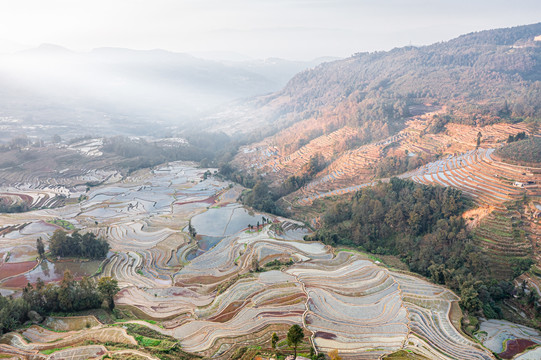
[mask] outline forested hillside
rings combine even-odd
[[[372,181],[376,178],[399,174],[416,168],[445,155],[468,151],[478,147],[497,147],[510,136],[535,134],[541,114],[540,56],[541,52],[541,23],[530,25],[468,34],[449,41],[421,47],[407,46],[386,52],[360,53],[346,59],[322,64],[315,68],[296,75],[283,90],[265,97],[259,97],[231,112],[214,118],[216,130],[245,132],[260,127],[250,135],[260,135],[263,140],[242,148],[231,163],[234,168],[253,177],[261,176],[276,190],[284,182],[304,177],[307,181],[289,181],[298,185],[289,187],[294,194],[290,201],[311,200],[320,193]],[[308,180],[304,175],[307,164],[314,157],[320,159],[321,169]],[[243,117],[242,107],[251,108],[249,117]],[[281,188],[279,197],[286,195]]]
[[[494,122],[504,118],[527,118],[539,115],[541,94],[539,57],[541,42],[533,39],[541,33],[541,23],[507,29],[491,30],[464,35],[450,41],[421,47],[407,46],[386,52],[358,53],[347,59],[321,64],[314,69],[302,72],[295,76],[284,89],[271,95],[257,98],[241,105],[234,111],[217,116],[218,122],[217,128],[233,131],[246,131],[252,129],[253,124],[262,128],[271,123],[275,126],[287,127],[295,122],[307,119],[318,122],[320,131],[326,133],[346,125],[368,128],[375,138],[389,135],[401,126],[402,119],[410,114],[408,106],[425,103],[447,106],[451,121],[480,125]],[[237,120],[247,113],[245,121]]]

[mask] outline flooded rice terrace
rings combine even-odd
[[[213,177],[204,179],[205,169],[196,168],[193,164],[173,163],[153,170],[140,171],[119,182],[90,189],[86,200],[60,208],[40,210],[25,213],[0,215],[0,293],[16,295],[27,282],[59,280],[67,268],[77,276],[114,276],[122,290],[114,297],[117,308],[157,323],[152,329],[178,339],[183,350],[205,358],[229,359],[241,344],[267,342],[273,331],[284,337],[291,324],[300,324],[311,333],[310,344],[323,353],[337,348],[344,358],[359,359],[362,353],[376,359],[399,349],[422,349],[422,354],[450,353],[454,358],[491,359],[489,354],[454,329],[449,317],[451,306],[459,298],[448,290],[414,276],[395,272],[373,262],[364,254],[353,251],[341,251],[317,242],[304,241],[303,237],[310,232],[301,222],[253,212],[236,202],[243,189]],[[107,239],[111,247],[110,256],[103,262],[55,261],[38,262],[35,239],[42,237],[46,243],[58,226],[50,223],[56,219],[55,224],[69,224]],[[26,330],[26,337],[42,341],[54,338],[56,333],[35,326]],[[116,339],[122,338],[121,329],[104,329],[90,323],[91,331],[105,332]],[[49,319],[50,325],[69,326],[60,319]],[[190,224],[198,234],[193,238],[187,230]],[[86,324],[88,319],[78,319],[74,327]]]
[[[198,169],[191,164],[181,163],[172,163],[152,170],[141,171],[115,184],[92,188],[87,193],[87,200],[60,208],[33,211],[25,213],[0,215],[0,229],[4,229],[0,238],[0,289],[7,293],[21,289],[29,282],[34,283],[39,278],[46,282],[60,280],[65,270],[69,269],[76,278],[95,275],[100,270],[111,273],[111,265],[119,263],[123,259],[138,265],[136,272],[157,280],[162,284],[181,268],[185,259],[180,259],[189,252],[192,259],[211,248],[226,235],[239,231],[254,215],[250,216],[247,211],[238,205],[222,207],[215,205],[221,195],[228,199],[236,199],[238,189],[229,189],[229,184],[212,178],[203,180],[203,173],[208,169]],[[92,231],[106,238],[111,245],[111,253],[102,270],[102,261],[63,261],[51,262],[46,260],[38,264],[36,245],[36,238],[41,237],[46,241],[60,226],[50,223],[54,219],[61,219],[84,231]],[[200,245],[196,244],[183,230],[192,216],[205,211],[211,206],[215,206],[210,216],[196,217],[197,231],[204,236],[200,236]]]

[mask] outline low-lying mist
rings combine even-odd
[[[37,48],[0,57],[0,128],[3,133],[2,139],[15,135],[44,136],[59,133],[64,136],[79,136],[84,134],[107,135],[150,135],[163,136],[175,131],[199,126],[197,120],[235,100],[263,94],[278,90],[296,73],[319,63],[323,59],[310,62],[295,62],[277,59],[255,61],[223,62],[200,59],[187,54],[169,52],[161,50],[140,51],[116,48],[102,48],[83,53],[75,52],[53,45],[43,45]]]

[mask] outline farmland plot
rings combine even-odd
[[[315,349],[322,353],[336,348],[345,359],[374,359],[401,349],[411,349],[434,358],[451,359],[492,359],[488,352],[464,337],[454,328],[449,319],[451,304],[459,298],[448,290],[416,277],[391,271],[356,253],[338,252],[320,243],[301,240],[309,232],[302,224],[284,218],[255,213],[232,202],[240,191],[212,178],[201,180],[204,171],[178,162],[148,172],[139,172],[118,183],[95,188],[89,192],[87,200],[60,208],[0,216],[1,226],[10,226],[9,241],[0,237],[0,252],[4,254],[2,266],[10,271],[0,284],[3,290],[19,291],[24,284],[9,286],[9,280],[35,271],[35,238],[40,235],[46,243],[56,227],[45,226],[44,219],[58,218],[106,237],[112,248],[111,255],[96,276],[114,276],[122,289],[116,296],[117,307],[149,322],[135,321],[161,334],[177,338],[183,350],[205,357],[227,360],[243,343],[266,346],[273,331],[283,338],[292,324],[302,325]],[[41,358],[66,356],[77,358],[100,356],[108,350],[100,345],[82,346],[85,341],[133,344],[133,338],[120,327],[105,327],[91,319],[62,321],[55,318],[48,327],[66,325],[61,334],[36,326],[4,336],[0,353],[31,354]],[[198,233],[194,240],[186,231],[189,221]],[[59,349],[68,346],[74,349],[56,351],[45,357],[43,349]],[[84,323],[89,328],[83,330],[74,324]]]

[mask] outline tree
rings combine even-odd
[[[275,332],[272,334],[271,341],[271,346],[274,351],[276,351],[276,346],[279,340],[279,339],[276,333]]]
[[[253,257],[252,262],[252,271],[257,272],[259,272],[261,270],[257,255]]]
[[[461,290],[461,297],[460,304],[463,308],[472,313],[476,312],[480,309],[482,305],[479,299],[479,295],[476,289],[471,285],[467,286],[463,286]]]
[[[195,239],[195,238],[197,234],[196,230],[195,229],[192,225],[190,220],[189,222],[188,229],[190,236]]]
[[[113,310],[115,306],[114,301],[114,297],[116,293],[120,290],[118,286],[118,281],[110,277],[102,277],[98,282],[98,290],[101,295],[103,299],[107,301],[110,309]]]
[[[94,233],[86,233],[82,235],[77,231],[70,235],[69,235],[64,231],[59,229],[54,232],[49,241],[49,247],[50,251],[53,256],[67,257],[71,256],[87,258],[104,258],[109,250],[109,244],[103,239],[99,238],[98,239]]]
[[[328,354],[331,360],[341,360],[343,359],[339,356],[338,351],[337,349],[330,350]]]
[[[45,252],[45,248],[42,240],[41,237],[39,237],[36,242],[37,252],[38,250],[39,257],[43,259],[44,254]]]
[[[73,276],[70,270],[65,270],[62,280],[60,284],[60,288],[58,292],[58,298],[60,309],[63,311],[69,311],[73,310],[73,306],[75,298],[75,281]]]
[[[304,334],[303,330],[299,325],[295,324],[289,330],[287,334],[287,338],[288,346],[293,347],[294,347],[294,356],[293,360],[297,359],[296,358],[297,352],[297,346],[301,343],[303,338],[304,338]]]
[[[476,146],[477,149],[480,146],[481,142],[482,133],[479,131],[477,135]]]

